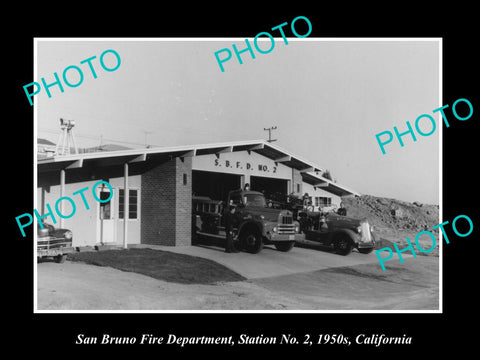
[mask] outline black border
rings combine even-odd
[[[328,7],[322,4],[295,9],[279,4],[263,12],[255,5],[225,3],[211,8],[205,6],[195,9],[184,3],[180,11],[157,4],[110,4],[103,9],[98,5],[71,8],[35,5],[18,12],[22,15],[13,29],[6,29],[8,50],[13,50],[8,57],[8,82],[5,106],[8,110],[5,129],[17,140],[6,154],[9,188],[24,189],[8,202],[7,224],[11,234],[8,243],[15,243],[13,251],[9,250],[7,257],[13,261],[7,276],[15,287],[8,310],[13,316],[7,342],[21,352],[36,350],[47,353],[56,349],[64,356],[117,351],[126,354],[139,354],[151,350],[159,356],[166,351],[181,350],[183,354],[198,354],[199,350],[222,353],[279,350],[285,355],[315,352],[340,354],[344,351],[368,353],[415,353],[420,349],[432,354],[451,348],[472,348],[477,335],[466,326],[475,311],[475,248],[472,243],[478,236],[478,228],[467,238],[457,238],[444,248],[443,267],[444,314],[168,314],[33,314],[33,272],[31,234],[25,240],[19,237],[14,217],[33,207],[33,126],[27,126],[33,118],[33,109],[28,106],[22,86],[33,81],[33,37],[250,37],[300,15],[308,17],[313,26],[312,37],[443,37],[443,104],[451,104],[459,98],[467,98],[474,106],[474,116],[466,122],[452,120],[450,129],[443,128],[443,180],[444,220],[451,220],[459,214],[468,214],[477,227],[478,218],[475,200],[476,193],[474,172],[476,156],[474,127],[480,111],[477,82],[479,78],[476,53],[474,7],[460,3],[423,9],[403,3],[390,3],[383,8],[344,4]],[[360,333],[374,333],[400,336],[406,334],[413,337],[413,344],[408,346],[353,347],[253,346],[244,347],[192,346],[182,348],[151,346],[74,346],[77,333],[96,335],[107,333],[125,336],[137,336],[143,333],[190,335],[237,335],[242,333],[272,335],[291,333],[302,339],[304,333],[340,333],[352,337]]]

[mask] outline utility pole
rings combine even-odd
[[[147,139],[147,135],[153,133],[153,131],[149,131],[145,130],[143,131],[145,135],[145,147],[148,148],[151,146],[149,144],[148,146]]]
[[[273,126],[269,128],[264,128],[264,131],[268,131],[269,133],[269,139],[266,141],[271,142],[277,141],[277,139],[272,139],[271,137],[271,133],[272,131],[277,129],[277,127],[275,126]]]

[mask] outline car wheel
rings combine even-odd
[[[346,256],[347,255],[351,252],[353,247],[352,244],[351,240],[347,235],[343,234],[339,234],[335,239],[333,244],[334,246],[335,252],[340,255]]]
[[[58,263],[64,263],[67,257],[67,255],[65,254],[61,255],[57,255],[55,258],[55,262]]]
[[[263,242],[262,237],[261,235],[255,232],[246,232],[242,234],[241,243],[241,247],[245,249],[248,252],[254,254],[258,253],[262,250],[263,246]]]
[[[294,247],[295,243],[294,241],[289,241],[291,242],[277,242],[274,244],[277,250],[284,252],[288,252],[289,251]]]

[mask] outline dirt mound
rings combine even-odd
[[[439,224],[439,205],[434,205],[422,204],[418,202],[411,203],[395,199],[380,197],[369,195],[364,195],[353,197],[346,197],[342,198],[342,202],[347,211],[347,216],[360,219],[365,218],[373,225],[377,234],[377,238],[383,239],[400,244],[406,244],[405,238],[408,237],[413,243],[416,235],[421,231],[427,230],[433,233],[437,240],[437,249],[438,247],[438,229],[432,230],[432,227]],[[428,234],[419,238],[420,244],[425,243],[425,250],[431,246],[432,242]],[[432,254],[438,253],[435,249]]]

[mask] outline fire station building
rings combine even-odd
[[[230,190],[239,189],[249,182],[251,190],[262,191],[268,199],[280,195],[293,194],[302,197],[307,193],[313,207],[319,208],[340,205],[341,197],[359,193],[321,176],[325,169],[298,157],[264,140],[200,145],[136,149],[55,156],[37,160],[37,197],[35,207],[39,214],[48,214],[47,203],[52,210],[58,198],[66,196],[75,200],[76,212],[69,218],[61,218],[54,213],[57,227],[70,229],[73,233],[73,247],[94,246],[100,244],[126,246],[132,244],[151,244],[175,246],[191,245],[192,219],[192,195],[206,196],[218,200],[224,200]],[[94,189],[97,199],[111,199],[103,203],[95,200],[91,189],[100,180],[108,182],[111,186],[98,186]],[[62,214],[72,213],[69,202],[63,201],[59,204]],[[89,191],[83,191],[84,202],[77,192],[87,187]],[[53,224],[51,215],[44,218],[47,223]]]

